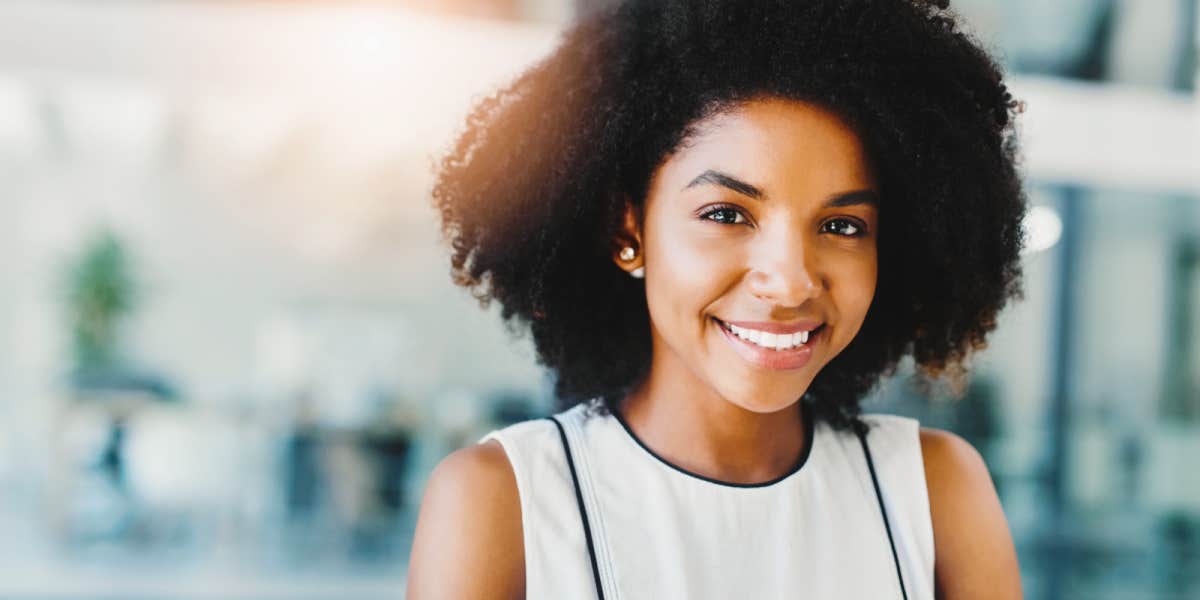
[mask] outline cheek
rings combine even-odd
[[[692,356],[694,360],[702,360],[707,347],[703,342],[711,332],[711,323],[707,318],[715,301],[723,297],[737,281],[739,259],[736,249],[729,244],[684,227],[672,226],[655,229],[653,237],[644,240],[646,244],[647,268],[646,283],[647,303],[654,335],[678,356]]]
[[[737,276],[740,258],[735,247],[720,240],[688,228],[687,223],[657,227],[654,237],[646,239],[648,263],[647,292],[651,310],[655,310],[654,304],[662,304],[663,312],[672,311],[667,317],[674,319],[685,319],[702,313],[709,304],[723,293]]]
[[[832,287],[834,299],[844,325],[852,325],[855,332],[862,323],[874,297],[877,281],[877,264],[876,255],[873,249],[858,256],[848,256],[839,262],[835,271],[837,279]]]

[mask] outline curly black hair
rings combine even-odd
[[[474,107],[460,136],[440,162],[433,197],[450,250],[453,278],[484,304],[497,300],[511,332],[531,332],[540,363],[552,370],[560,409],[594,397],[606,397],[608,408],[644,375],[650,363],[651,335],[644,286],[615,265],[611,255],[626,199],[641,207],[654,169],[691,134],[698,121],[756,97],[779,97],[813,103],[838,115],[859,136],[881,192],[877,291],[857,337],[818,374],[803,398],[816,417],[839,429],[862,426],[860,400],[909,353],[926,381],[962,379],[969,355],[982,348],[1005,303],[1022,295],[1020,255],[1026,200],[1017,168],[1014,117],[1019,110],[992,58],[959,25],[945,0],[629,0],[583,18],[565,33],[557,50]]]

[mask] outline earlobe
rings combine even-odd
[[[634,265],[641,262],[637,257],[637,250],[631,246],[623,246],[617,255],[619,263],[623,263],[622,268],[629,272],[630,276],[640,279],[646,275],[646,266],[639,265],[634,268]],[[631,268],[635,269],[629,270]]]
[[[632,246],[627,245],[621,247],[616,256],[616,261],[619,267],[626,271],[634,278],[643,278],[645,270],[641,254],[638,249]]]

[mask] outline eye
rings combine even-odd
[[[701,214],[700,218],[723,224],[745,224],[750,222],[739,209],[729,206],[716,206]]]
[[[865,228],[856,222],[848,219],[840,218],[836,218],[825,222],[822,226],[822,232],[826,232],[849,237],[860,237],[865,235]]]

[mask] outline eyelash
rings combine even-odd
[[[712,221],[719,224],[728,225],[734,225],[745,224],[750,221],[743,211],[733,206],[727,205],[714,205],[700,215],[700,218]],[[728,223],[709,218],[715,214],[722,213],[725,212],[731,212],[744,219],[744,223]]]
[[[701,219],[708,220],[723,225],[740,225],[749,223],[749,219],[744,212],[736,207],[727,205],[716,205],[707,210],[700,215]],[[821,225],[822,232],[826,231],[827,226],[833,223],[845,223],[857,229],[857,233],[847,234],[837,234],[845,237],[856,238],[865,236],[867,232],[865,226],[855,220],[839,217],[828,220]],[[731,212],[745,220],[742,222],[733,222],[733,223],[718,221],[711,218],[713,215],[725,212]]]

